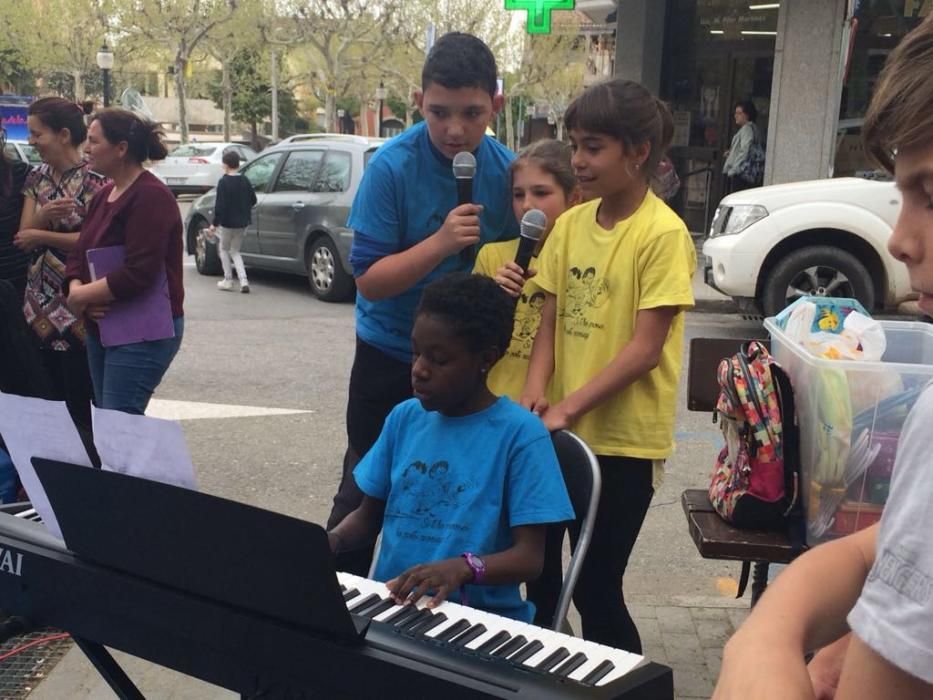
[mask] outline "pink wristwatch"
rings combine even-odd
[[[477,555],[470,552],[464,552],[461,556],[463,557],[473,573],[473,578],[470,583],[477,584],[477,585],[482,584],[486,571],[486,566],[484,560]]]

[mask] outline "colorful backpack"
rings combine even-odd
[[[723,359],[718,368],[719,393],[714,420],[718,417],[725,441],[712,473],[709,495],[712,505],[722,518],[738,527],[761,529],[779,529],[796,521],[802,524],[799,490],[800,479],[798,430],[795,419],[793,394],[789,378],[761,342],[751,341],[742,346],[741,351],[730,358]]]

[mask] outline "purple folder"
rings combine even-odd
[[[175,336],[168,283],[164,263],[153,285],[147,291],[133,298],[113,301],[107,314],[97,322],[102,346],[106,347],[171,338]],[[86,254],[92,282],[102,278],[123,266],[125,255],[125,245],[113,246],[88,250]]]

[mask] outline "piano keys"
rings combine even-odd
[[[603,687],[646,663],[645,657],[447,601],[432,610],[425,608],[428,598],[424,597],[415,605],[398,606],[388,597],[385,584],[338,571],[337,575],[350,613],[393,627],[401,634],[429,642],[444,642],[466,654],[482,658],[501,658],[526,671],[535,671],[560,680],[575,682],[587,687]]]

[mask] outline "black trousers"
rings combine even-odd
[[[635,624],[625,605],[623,590],[623,577],[632,551],[654,493],[652,482],[653,471],[651,460],[609,456],[598,456],[602,474],[602,487],[592,539],[572,599],[582,618],[582,638],[635,653],[642,653],[641,641]],[[535,624],[551,627],[560,591],[562,574],[561,551],[563,527],[549,527],[546,540],[545,564],[541,578],[527,586],[528,598],[537,606]],[[568,531],[575,546],[579,535],[579,527],[572,523]]]
[[[356,484],[352,472],[359,461],[370,449],[381,433],[386,417],[396,405],[412,397],[410,363],[400,361],[357,338],[355,357],[351,372],[346,419],[348,445],[343,462],[343,473],[327,524],[328,530],[334,527],[361,504],[363,495]],[[361,549],[343,552],[337,555],[336,564],[338,570],[367,577],[373,554],[373,547],[369,546]]]

